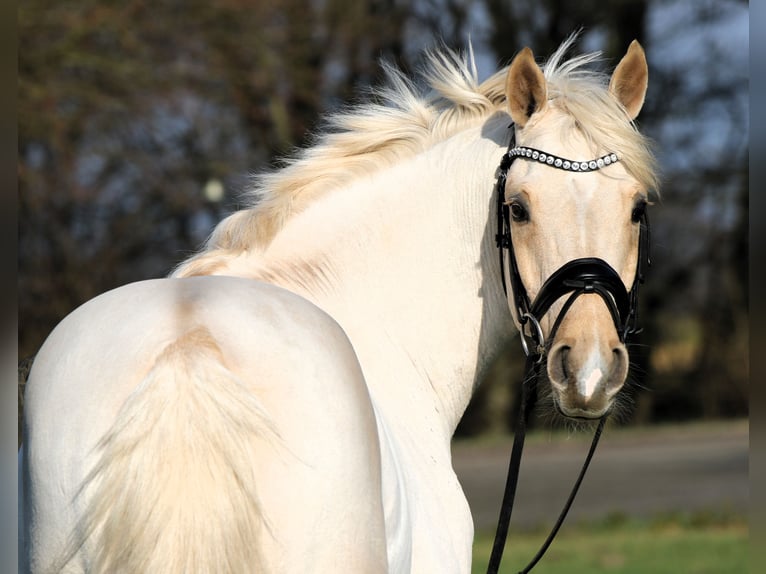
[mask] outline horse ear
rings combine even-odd
[[[512,119],[519,128],[523,127],[534,113],[542,111],[547,106],[547,94],[546,81],[542,71],[535,61],[532,52],[527,46],[515,57],[510,65],[506,82],[506,98],[508,102]]]
[[[635,119],[643,105],[648,83],[648,68],[645,53],[638,41],[633,40],[629,47],[627,52],[615,69],[610,81],[609,90],[625,108],[631,120]]]

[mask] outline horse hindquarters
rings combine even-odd
[[[379,477],[379,459],[375,423],[359,367],[344,333],[329,317],[303,299],[280,289],[241,279],[198,278],[149,282],[124,288],[90,304],[64,327],[65,335],[91,328],[103,319],[124,320],[113,337],[102,335],[97,348],[90,347],[94,340],[55,337],[33,384],[60,395],[62,383],[74,380],[72,370],[90,381],[77,383],[83,393],[68,393],[69,404],[56,406],[62,417],[50,419],[43,399],[30,407],[30,458],[31,508],[32,571],[59,559],[64,533],[75,532],[78,538],[66,540],[73,554],[69,568],[99,572],[285,572],[386,571]],[[96,424],[69,431],[68,441],[50,440],[55,426],[76,425],[83,418]],[[59,480],[52,477],[54,467],[92,469],[66,474]],[[78,365],[54,363],[50,356],[79,356]],[[50,553],[44,550],[52,526],[56,528]],[[158,343],[155,353],[147,353],[146,338]],[[130,374],[118,371],[128,363],[135,366]],[[141,309],[129,308],[140,299]]]

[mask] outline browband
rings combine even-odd
[[[523,146],[517,146],[507,151],[506,154],[510,159],[518,157],[529,159],[563,170],[575,172],[584,172],[595,171],[619,161],[619,156],[615,153],[610,153],[595,159],[584,161],[575,161],[567,159],[532,148]]]

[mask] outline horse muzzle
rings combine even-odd
[[[595,338],[585,337],[573,338],[562,334],[551,347],[547,357],[547,371],[555,403],[561,414],[574,418],[599,418],[608,412],[627,377],[629,361],[627,350],[622,342],[616,339],[603,341]]]
[[[522,344],[531,356],[537,356],[538,362],[546,361],[547,371],[557,409],[565,416],[575,418],[599,418],[608,412],[616,395],[624,384],[628,373],[629,357],[624,341],[631,315],[630,296],[616,271],[605,261],[595,258],[582,258],[568,262],[551,275],[541,288],[530,308],[522,317]],[[539,322],[555,302],[563,298],[564,302],[554,321],[546,344]]]

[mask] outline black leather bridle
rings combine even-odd
[[[620,160],[614,152],[587,162],[572,161],[532,148],[515,146],[515,126],[511,125],[511,138],[508,149],[501,160],[496,188],[498,233],[496,237],[503,289],[520,328],[521,343],[527,359],[521,393],[520,410],[514,435],[514,441],[496,535],[487,572],[491,574],[497,573],[503,553],[512,511],[528,419],[537,399],[537,381],[542,363],[564,317],[577,298],[584,294],[598,294],[609,310],[620,340],[623,344],[630,335],[640,332],[637,326],[638,290],[651,263],[649,255],[649,224],[646,210],[641,211],[636,274],[630,292],[626,289],[618,273],[603,259],[592,257],[575,259],[564,264],[544,282],[534,301],[530,301],[519,272],[514,250],[510,219],[510,208],[504,200],[508,172],[515,159],[520,158],[545,164],[554,168],[575,172],[595,171]],[[608,413],[600,419],[584,463],[562,511],[550,533],[538,552],[520,574],[528,574],[542,557],[562,525],[587,470],[607,419]],[[539,322],[557,300],[568,295],[548,335],[547,344]],[[506,275],[505,251],[508,255],[508,273],[511,291],[509,296]]]
[[[565,313],[578,296],[588,293],[595,293],[601,296],[610,312],[621,342],[625,342],[627,337],[637,332],[639,286],[644,282],[646,269],[650,266],[649,247],[649,226],[648,217],[645,210],[641,212],[636,274],[630,291],[626,290],[617,272],[603,259],[592,257],[575,259],[565,264],[557,270],[544,282],[535,300],[531,303],[518,269],[511,233],[510,207],[503,201],[508,172],[515,158],[555,158],[554,162],[544,161],[547,165],[570,171],[585,172],[601,169],[594,159],[589,162],[573,162],[530,148],[515,146],[515,132],[512,132],[510,144],[500,163],[496,189],[497,197],[497,217],[498,233],[496,237],[503,288],[508,298],[504,252],[508,250],[510,284],[513,300],[512,306],[521,329],[522,346],[526,355],[534,354],[540,361],[547,351],[539,323],[555,301],[571,292],[549,335],[549,340],[553,340],[558,327]],[[556,160],[562,160],[561,165],[590,164],[596,167],[572,169],[558,166]],[[534,328],[527,332],[528,322]],[[616,157],[616,153],[604,157]],[[610,164],[619,160],[611,159]]]

